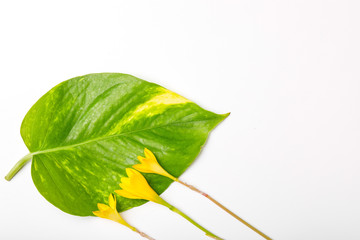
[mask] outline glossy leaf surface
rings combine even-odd
[[[137,156],[142,155],[145,147],[153,151],[161,165],[170,173],[177,177],[193,162],[207,138],[210,131],[228,115],[220,115],[205,110],[189,100],[156,84],[139,79],[130,75],[115,73],[101,73],[77,77],[61,83],[49,91],[29,110],[23,121],[21,128],[21,135],[26,145],[32,154],[32,178],[39,192],[51,203],[62,210],[68,213],[81,216],[91,216],[93,211],[97,209],[96,203],[105,202],[110,193],[119,188],[120,177],[126,176],[125,172],[126,168],[138,163]],[[164,177],[152,174],[146,174],[149,183],[158,193],[162,193],[172,181]],[[122,211],[144,203],[144,200],[134,200],[118,197],[118,210]]]

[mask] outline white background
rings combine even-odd
[[[20,124],[28,109],[47,91],[60,82],[79,75],[100,72],[117,72],[128,73],[149,81],[155,82],[192,100],[207,109],[219,113],[231,112],[230,116],[212,132],[203,152],[181,178],[205,191],[274,239],[293,240],[343,239],[350,240],[360,239],[360,150],[360,67],[360,1],[333,0],[273,1],[248,0],[114,1],[34,1],[0,1],[0,175],[5,176],[8,171],[27,152],[19,133]],[[37,191],[31,180],[29,164],[10,182],[0,179],[0,239],[143,239],[135,233],[118,224],[98,218],[73,216],[63,213],[44,199]],[[177,206],[207,228],[226,239],[263,239],[200,196],[175,183],[162,196]],[[148,203],[122,214],[130,223],[157,239],[206,239],[202,232],[180,217],[161,206]]]

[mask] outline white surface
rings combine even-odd
[[[314,240],[360,239],[360,162],[360,107],[360,46],[360,2],[355,0],[261,1],[209,0],[163,1],[33,1],[0,1],[0,134],[0,175],[5,176],[8,171],[27,152],[19,133],[22,118],[37,99],[56,84],[75,76],[98,72],[124,72],[160,84],[194,101],[205,108],[220,113],[231,112],[230,116],[213,131],[203,152],[181,178],[199,187],[275,239]],[[45,200],[38,192],[31,181],[29,164],[10,183],[0,179],[0,239],[114,239],[143,239],[121,225],[97,218],[71,216],[60,211]],[[261,239],[257,235],[201,197],[174,183],[162,196],[179,207],[210,230],[227,239]],[[132,224],[157,239],[206,239],[202,232],[183,219],[162,207],[149,203],[124,213],[124,217]]]

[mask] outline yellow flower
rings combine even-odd
[[[128,176],[129,177],[122,177],[121,179],[121,183],[119,184],[122,189],[120,190],[115,190],[116,193],[123,197],[129,198],[132,199],[143,199],[151,201],[168,207],[168,203],[163,200],[149,185],[143,175],[134,169],[126,168],[126,172]]]
[[[143,175],[139,172],[135,170],[130,168],[126,168],[126,172],[128,177],[121,177],[121,183],[119,184],[122,189],[120,190],[115,190],[116,193],[123,197],[133,199],[143,199],[147,200],[163,205],[173,211],[180,215],[189,221],[194,225],[206,233],[206,235],[214,238],[215,239],[221,239],[197,223],[184,213],[161,198],[149,185]]]
[[[116,199],[111,193],[109,196],[109,206],[105,204],[99,203],[97,204],[99,211],[93,211],[93,214],[96,216],[114,221],[126,226],[133,230],[135,230],[135,228],[130,225],[121,217],[116,208]]]
[[[139,156],[138,155],[138,159],[141,163],[142,164],[137,164],[132,167],[141,172],[148,173],[153,173],[157,174],[162,175],[171,179],[175,181],[177,179],[174,177],[161,167],[153,153],[148,149],[146,147],[144,151],[145,157]]]

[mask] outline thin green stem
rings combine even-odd
[[[9,181],[13,178],[16,173],[29,162],[32,158],[33,154],[31,153],[30,153],[26,155],[15,164],[15,165],[9,172],[5,177],[6,180]]]
[[[213,198],[207,194],[201,191],[195,187],[184,182],[176,178],[174,180],[178,182],[192,190],[204,196],[214,203],[222,209],[242,223],[267,240],[271,240],[271,238],[266,235],[256,228],[244,220],[228,209]]]
[[[168,204],[164,206],[166,206],[171,210],[176,213],[183,217],[198,228],[204,232],[205,232],[206,235],[214,239],[221,240],[223,239],[219,237],[209,231],[196,222],[184,213],[175,207],[167,203]]]

